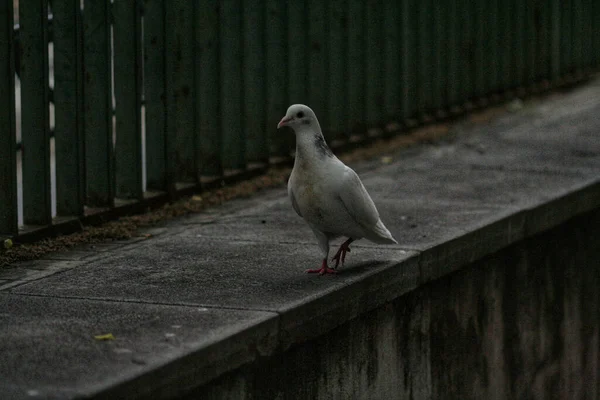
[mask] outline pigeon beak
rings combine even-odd
[[[287,125],[289,121],[290,121],[294,118],[290,117],[286,117],[284,116],[278,124],[277,127],[277,129],[281,129],[280,128]]]

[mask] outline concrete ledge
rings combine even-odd
[[[289,361],[321,364],[311,357],[335,358],[344,364],[359,356],[342,348],[338,355],[324,355],[320,340],[331,344],[330,334],[355,321],[364,322],[357,337],[374,334],[376,321],[387,321],[390,313],[402,311],[419,318],[394,321],[406,332],[407,346],[415,346],[405,361],[400,353],[390,356],[399,363],[413,364],[412,380],[434,379],[417,373],[432,348],[423,349],[424,355],[413,354],[423,345],[408,332],[417,331],[426,336],[441,329],[434,313],[425,315],[422,292],[435,287],[449,297],[459,296],[451,291],[468,283],[452,280],[486,258],[497,275],[502,267],[492,259],[506,249],[521,246],[584,215],[596,216],[600,207],[600,85],[596,81],[570,93],[538,104],[526,104],[525,109],[485,125],[455,125],[456,139],[397,153],[390,164],[371,163],[362,177],[399,246],[381,246],[358,241],[339,276],[315,277],[302,272],[319,261],[312,233],[291,210],[283,188],[250,199],[235,201],[211,213],[194,216],[159,227],[154,238],[95,250],[83,249],[0,271],[0,398],[174,398],[193,393],[211,398],[250,392],[248,379],[259,379],[262,386],[272,378],[272,390],[260,398],[275,398],[285,391],[265,369],[289,366]],[[480,296],[494,296],[494,286],[488,283],[480,288],[467,287]],[[96,341],[94,336],[111,332],[116,340]],[[388,343],[397,347],[396,339],[385,337],[372,348]],[[296,369],[309,375],[298,379],[319,379],[298,365]],[[316,398],[314,392],[301,392],[298,398]],[[451,289],[442,289],[444,281],[453,282]],[[427,383],[420,382],[414,387],[425,388]]]

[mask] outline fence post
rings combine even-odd
[[[112,115],[111,70],[110,15],[110,2],[100,1],[87,1],[85,5],[83,18],[84,26],[84,113],[86,187],[86,201],[89,206],[112,207],[114,203],[114,167]]]
[[[166,71],[164,50],[165,42],[165,9],[164,0],[146,0],[144,4],[143,26],[144,60],[144,83],[145,121],[141,121],[145,125],[146,139],[146,169],[147,189],[162,190],[167,190],[166,177],[166,99],[165,76]]]
[[[83,35],[82,18],[79,0],[53,2],[54,71],[55,83],[54,89],[55,123],[54,135],[55,141],[57,216],[83,216],[85,196],[83,109]]]
[[[328,50],[329,55],[328,60],[328,79],[329,87],[327,99],[328,103],[329,121],[329,126],[325,129],[330,132],[330,140],[344,140],[347,133],[345,128],[347,104],[347,70],[348,66],[347,57],[347,33],[346,24],[347,14],[346,0],[332,0],[328,2],[328,14],[329,36]]]
[[[220,35],[221,57],[220,67],[221,105],[221,131],[223,147],[223,167],[231,171],[243,171],[246,167],[245,134],[242,120],[244,113],[243,100],[242,66],[243,48],[242,25],[241,0],[229,0],[220,3]]]
[[[347,124],[347,128],[350,134],[362,132],[364,126],[365,116],[365,103],[364,99],[365,77],[365,46],[364,42],[365,38],[364,20],[364,1],[360,0],[348,0],[348,82],[348,97],[347,101],[348,107]]]
[[[118,0],[113,5],[114,23],[113,27],[114,37],[113,43],[114,51],[114,73],[115,81],[114,85],[116,104],[116,135],[115,154],[116,196],[125,199],[143,199],[142,169],[143,165],[142,154],[141,110],[142,86],[142,51],[141,6],[138,0]]]
[[[52,218],[51,197],[50,154],[49,99],[48,60],[48,0],[37,0],[29,2],[28,7],[20,7],[20,44],[21,64],[20,75],[21,79],[22,123],[23,206],[23,216],[25,224],[38,225],[50,225]]]
[[[13,17],[13,1],[2,1],[0,5],[0,93],[5,94],[0,97],[0,141],[0,188],[0,234],[13,235],[18,234],[17,176],[16,171],[16,144],[15,121],[15,81]]]
[[[223,175],[222,155],[222,142],[220,126],[220,74],[219,67],[220,59],[219,26],[219,0],[204,0],[196,2],[196,7],[194,12],[196,25],[195,34],[195,49],[197,74],[195,79],[197,98],[196,108],[197,142],[196,158],[198,162],[198,174],[209,179],[214,179]]]
[[[242,7],[244,12],[243,23],[243,50],[244,58],[243,75],[244,94],[243,111],[244,119],[242,123],[244,129],[247,142],[246,157],[249,162],[258,163],[263,166],[267,164],[269,157],[268,136],[267,132],[272,131],[273,127],[266,127],[266,83],[264,79],[266,69],[265,60],[265,22],[266,16],[264,0],[245,0]]]

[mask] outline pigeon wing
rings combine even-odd
[[[375,226],[379,220],[379,214],[372,200],[355,171],[348,167],[346,167],[342,181],[339,187],[339,196],[346,209],[353,219],[362,226],[369,230]]]

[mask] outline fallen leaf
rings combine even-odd
[[[115,340],[115,338],[113,334],[111,333],[107,333],[109,334],[97,335],[93,337],[97,340],[103,341],[110,340]]]

